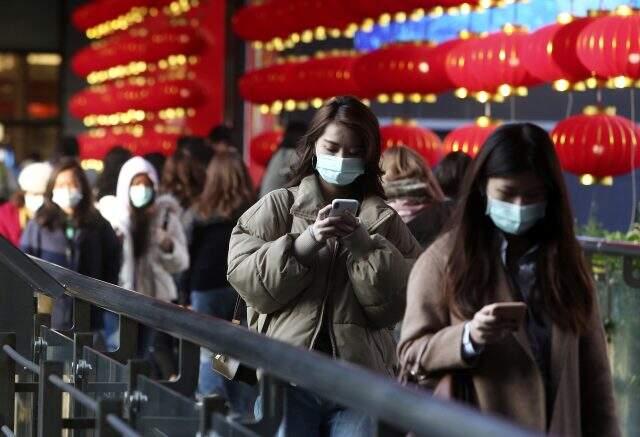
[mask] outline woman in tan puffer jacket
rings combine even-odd
[[[377,119],[365,105],[353,97],[339,97],[332,100],[317,112],[306,135],[301,139],[299,164],[294,173],[293,188],[277,190],[267,195],[241,217],[231,237],[228,275],[229,281],[247,303],[249,324],[253,328],[273,338],[349,361],[392,376],[396,366],[392,328],[401,319],[405,305],[405,290],[409,272],[420,251],[420,247],[397,214],[385,203],[380,178],[380,137]],[[332,405],[299,388],[289,388],[289,397],[281,435],[320,435],[320,429],[329,429],[328,435],[370,435],[372,424],[368,417]],[[360,205],[357,215],[330,216],[332,200],[339,198],[357,199]]]

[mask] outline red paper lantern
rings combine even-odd
[[[452,49],[447,56],[446,71],[450,78],[457,86],[472,92],[485,92],[494,93],[499,92],[508,95],[502,87],[517,87],[533,85],[540,82],[529,74],[521,61],[523,57],[523,45],[528,36],[526,32],[516,29],[512,32],[497,32],[484,37],[468,39]]]
[[[579,175],[590,175],[596,179],[600,179],[620,175],[632,171],[632,153],[636,154],[635,163],[640,165],[640,156],[638,152],[638,136],[631,121],[625,118],[614,115],[609,115],[603,110],[588,106],[582,114],[573,116],[559,122],[551,133],[561,165],[566,171]]]
[[[188,80],[170,81],[158,82],[151,85],[131,85],[109,84],[86,89],[74,95],[70,100],[69,105],[70,111],[75,117],[82,118],[89,115],[104,114],[112,114],[133,109],[147,111],[158,111],[165,108],[179,107],[184,108],[199,106],[204,101],[204,93],[196,82]]]
[[[251,139],[249,147],[250,156],[253,162],[261,166],[266,167],[275,151],[276,151],[283,138],[283,132],[280,130],[276,130],[272,131],[268,131],[260,134]]]
[[[524,51],[527,55],[522,58],[523,65],[532,75],[545,82],[554,82],[560,80],[565,80],[571,83],[583,81],[591,76],[590,71],[581,63],[577,59],[575,54],[578,32],[590,21],[581,19],[568,24],[555,23],[544,27],[531,34],[524,43]]]
[[[443,154],[447,154],[453,152],[462,152],[468,154],[470,157],[475,158],[486,140],[500,124],[485,117],[480,117],[476,122],[468,125],[464,125],[457,128],[452,131],[444,138],[443,145]]]
[[[239,79],[240,92],[244,99],[259,104],[265,104],[277,101],[292,100],[303,101],[318,98],[326,99],[334,96],[347,94],[360,95],[361,91],[354,77],[353,71],[357,56],[335,56],[324,58],[318,58],[302,62],[292,62],[274,65],[247,73]]]
[[[404,124],[392,124],[380,128],[380,131],[383,151],[391,147],[403,145],[416,151],[424,158],[428,165],[433,166],[441,159],[441,142],[438,136],[431,130],[421,127]]]
[[[189,55],[198,53],[203,47],[204,43],[197,30],[190,26],[175,26],[151,33],[145,30],[135,29],[128,32],[110,37],[81,49],[72,57],[72,69],[78,76],[87,76],[90,72],[105,70],[111,67],[140,61],[149,62],[155,62],[171,55]]]
[[[445,64],[447,56],[450,50],[460,44],[461,40],[452,40],[436,46],[418,43],[395,44],[372,52],[361,57],[355,65],[354,71],[357,82],[366,97],[374,97],[379,94],[401,93],[408,94],[414,93],[423,94],[437,94],[451,89],[454,85],[446,74]]]
[[[629,16],[605,16],[594,19],[580,33],[577,43],[577,56],[585,66],[599,75],[606,78],[619,78],[623,80],[613,84],[619,87],[628,86],[624,79],[630,79],[635,80],[640,79],[640,14],[635,13]]]

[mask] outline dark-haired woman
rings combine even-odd
[[[120,209],[119,220],[113,225],[123,240],[123,261],[120,276],[120,286],[170,303],[177,298],[177,288],[172,275],[177,274],[187,269],[189,265],[189,257],[185,234],[179,218],[182,211],[176,200],[167,195],[158,196],[158,176],[152,164],[140,157],[135,157],[127,161],[122,168],[119,176],[116,195]],[[166,378],[172,375],[174,370],[169,353],[163,352],[160,357],[156,353],[155,358],[162,376]],[[169,341],[162,335],[155,336],[147,331],[143,340],[144,354],[148,353],[152,344],[165,346],[163,351],[167,350]]]
[[[112,283],[118,282],[120,244],[111,226],[94,207],[92,194],[86,176],[76,160],[62,159],[54,168],[46,188],[43,205],[38,209],[34,219],[29,222],[22,236],[21,247],[27,253],[93,278]],[[57,329],[69,329],[72,323],[72,299],[64,296],[56,300],[52,314],[52,328]],[[101,326],[100,320],[94,325]]]
[[[620,432],[616,418],[605,338],[593,284],[573,229],[573,221],[566,189],[552,142],[545,131],[533,124],[513,124],[501,127],[489,137],[466,178],[453,230],[434,243],[417,261],[409,281],[407,306],[399,349],[400,360],[410,376],[435,381],[444,375],[452,375],[454,383],[463,385],[453,393],[467,393],[464,400],[473,402],[481,411],[505,417],[527,427],[553,435],[618,436]],[[506,302],[521,302],[526,306],[522,317],[503,309]]]
[[[338,97],[330,101],[315,114],[307,133],[301,142],[299,165],[294,173],[292,188],[273,191],[263,198],[240,218],[231,238],[228,273],[229,281],[248,304],[249,326],[273,338],[361,365],[390,376],[396,364],[392,328],[401,317],[404,307],[406,281],[412,264],[420,252],[419,246],[395,211],[386,205],[380,178],[380,138],[378,120],[366,106],[353,97]],[[299,388],[290,387],[281,435],[338,435],[369,436],[374,432],[370,419],[363,414],[339,407]],[[331,201],[340,198],[356,199],[360,205],[357,215],[330,215]]]
[[[189,247],[191,266],[182,279],[187,282],[183,288],[190,290],[191,307],[195,311],[211,315],[230,322],[234,316],[244,318],[245,314],[234,314],[239,297],[226,278],[228,249],[232,231],[238,219],[255,200],[255,195],[247,168],[238,153],[217,153],[208,166],[206,182],[203,192],[192,208],[195,219],[192,228]],[[215,393],[231,401],[233,409],[240,413],[251,413],[254,397],[250,388],[234,381],[229,381],[212,369],[211,353],[203,349],[201,353],[198,391],[198,395],[210,395]]]

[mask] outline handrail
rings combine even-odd
[[[629,242],[609,240],[599,238],[584,236],[579,236],[578,239],[584,250],[588,252],[593,252],[607,255],[628,256],[636,256],[640,257],[640,244]]]
[[[416,389],[403,387],[390,379],[346,362],[333,360],[318,353],[307,351],[263,336],[232,324],[99,281],[81,275],[53,264],[36,259],[38,265],[66,288],[66,294],[141,322],[146,325],[238,359],[252,368],[259,368],[278,378],[314,392],[322,397],[347,407],[357,409],[403,430],[415,430],[418,434],[427,433],[431,436],[492,436],[496,435],[527,436],[536,435],[514,425],[479,413],[475,410],[428,396]]]
[[[29,360],[20,354],[14,349],[8,345],[4,345],[3,350],[8,356],[16,362],[36,375],[40,375],[40,369],[37,364]]]

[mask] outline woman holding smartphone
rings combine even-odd
[[[468,385],[463,392],[457,388],[454,392],[472,394],[464,398],[483,411],[505,417],[527,427],[554,435],[621,435],[616,418],[604,331],[590,274],[575,236],[567,192],[552,142],[545,131],[533,124],[513,124],[500,127],[487,140],[465,180],[452,230],[436,241],[417,261],[409,281],[407,308],[403,323],[399,353],[404,371],[413,378],[437,382],[443,375],[455,375],[455,383]],[[522,302],[517,306],[505,302]]]
[[[230,244],[228,275],[229,281],[247,303],[249,326],[271,337],[302,347],[352,362],[391,376],[396,365],[392,329],[404,312],[406,280],[420,248],[400,218],[384,201],[380,175],[380,137],[377,119],[365,105],[353,97],[338,97],[329,102],[317,112],[299,147],[299,164],[293,176],[292,188],[272,191],[242,216],[233,232]],[[285,416],[279,435],[337,435],[368,436],[373,434],[373,422],[363,414],[334,405],[298,388],[289,387]],[[331,212],[334,199],[356,200],[360,206],[356,216],[348,212],[350,202],[343,202],[345,213]]]

